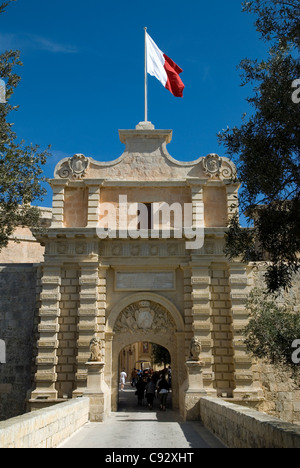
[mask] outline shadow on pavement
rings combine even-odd
[[[226,448],[221,442],[217,441],[215,437],[204,427],[201,421],[185,422],[180,415],[179,410],[172,409],[172,392],[169,393],[167,403],[167,407],[166,411],[159,411],[159,398],[155,398],[153,409],[148,408],[146,399],[144,399],[143,406],[138,405],[137,397],[135,394],[135,388],[128,384],[126,384],[124,391],[119,391],[119,400],[118,413],[115,415],[120,423],[136,423],[156,421],[160,423],[177,423],[180,427],[191,448],[211,448],[212,446],[216,448]]]

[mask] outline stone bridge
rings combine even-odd
[[[206,448],[226,447],[233,448],[300,448],[300,427],[280,420],[263,413],[230,403],[218,398],[203,397],[200,402],[200,415],[201,421],[184,423],[194,427],[198,424],[197,432],[206,442]],[[0,423],[0,448],[55,448],[61,446],[72,446],[72,436],[77,431],[76,445],[78,443],[78,437],[83,437],[88,429],[89,435],[103,433],[109,425],[109,419],[102,423],[89,424],[90,398],[79,398],[15,418]],[[139,431],[143,431],[143,426],[146,422],[139,421]],[[124,434],[122,442],[126,444],[126,434]],[[217,443],[213,435],[218,437],[221,443]],[[115,413],[115,415],[121,414],[126,417],[126,413]],[[195,441],[189,447],[195,448]],[[173,444],[173,448],[183,448]],[[159,421],[156,430],[160,430]],[[101,443],[101,437],[98,437],[98,442]],[[140,448],[137,443],[136,448]]]

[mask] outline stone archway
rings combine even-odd
[[[112,411],[116,411],[118,403],[118,384],[119,378],[118,359],[120,351],[125,347],[140,341],[146,341],[158,344],[164,347],[170,352],[172,363],[172,376],[173,408],[180,408],[180,387],[186,378],[184,343],[184,325],[183,320],[179,312],[172,303],[166,299],[153,293],[146,293],[131,296],[121,302],[111,313],[107,322],[107,333],[112,337],[111,344],[107,343],[106,353],[107,359],[110,363],[108,370],[110,374],[110,380],[112,400]]]

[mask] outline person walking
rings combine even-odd
[[[132,372],[132,379],[131,386],[134,387],[135,387],[137,379],[138,374],[136,368],[134,368]]]
[[[125,369],[123,369],[120,375],[120,379],[121,391],[125,390],[124,389],[124,388],[126,381],[127,375]]]
[[[162,375],[160,380],[157,383],[158,394],[160,401],[160,410],[162,411],[166,411],[166,407],[167,399],[169,391],[169,385],[164,375]]]
[[[148,379],[148,382],[146,386],[146,396],[148,407],[151,409],[153,409],[153,404],[155,396],[156,386],[154,381],[152,377],[151,379]]]
[[[142,377],[140,377],[137,382],[136,385],[136,394],[138,398],[138,405],[143,406],[143,403],[145,391],[146,383]]]

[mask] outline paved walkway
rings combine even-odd
[[[201,422],[183,422],[178,413],[169,408],[164,412],[159,411],[158,406],[158,400],[155,400],[155,405],[153,410],[143,407],[137,406],[137,398],[134,390],[128,384],[124,391],[120,392],[119,407],[119,411],[111,414],[105,423],[89,423],[82,428],[63,444],[59,448],[111,448],[115,449],[124,448],[128,449],[133,448],[139,449],[148,448],[184,449],[189,448],[225,448],[223,444],[208,431],[204,427]],[[171,396],[169,396],[169,406],[171,403]]]

